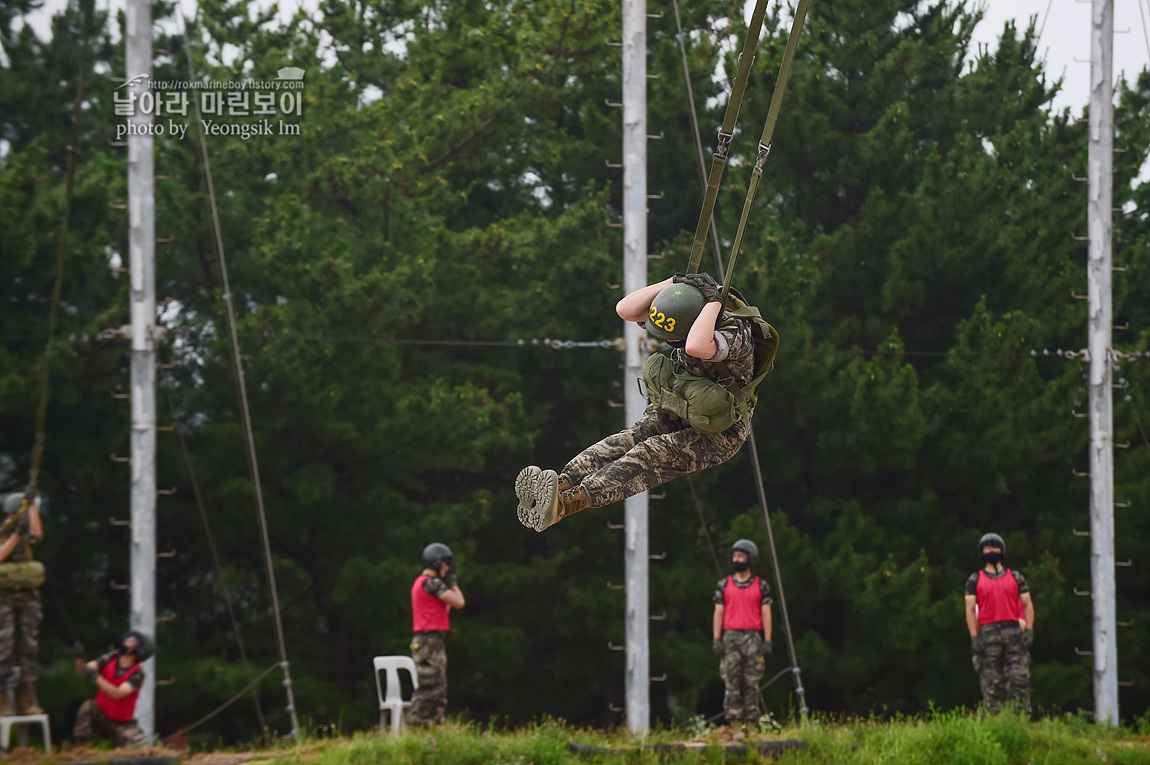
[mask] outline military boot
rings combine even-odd
[[[518,499],[517,518],[527,528],[536,528],[548,507],[553,503],[558,492],[558,477],[554,470],[543,470],[536,466],[528,466],[518,473],[515,483],[515,491]]]
[[[534,526],[535,531],[540,532],[560,521],[585,509],[588,501],[587,490],[581,485],[556,494],[555,498]]]
[[[38,704],[34,681],[22,684],[18,692],[16,713],[20,715],[26,715],[43,714],[44,710]]]

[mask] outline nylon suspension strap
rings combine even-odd
[[[704,199],[692,246],[687,273],[696,273],[699,266],[723,173],[729,156],[729,151],[734,129],[766,11],[767,0],[757,0],[738,63],[738,68],[722,124],[718,134],[718,143],[713,158],[705,192]]]
[[[789,77],[802,28],[809,4],[809,0],[799,0],[794,20],[791,28],[762,136],[759,143],[759,150],[754,165],[738,227],[725,273],[722,295],[724,303],[731,288],[732,278],[745,230],[765,161],[769,155],[774,131]]]

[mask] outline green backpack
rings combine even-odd
[[[46,574],[44,565],[40,561],[28,560],[28,561],[0,563],[0,591],[8,591],[31,590],[37,589],[44,583]]]
[[[772,369],[779,342],[778,332],[764,320],[756,307],[748,305],[742,295],[732,288],[725,305],[726,318],[723,325],[742,319],[751,319],[754,348],[754,367],[752,380],[744,388],[734,384],[724,385],[689,373],[679,364],[662,354],[652,354],[645,363],[642,375],[649,402],[665,412],[679,418],[701,432],[715,434],[749,418],[748,401],[757,401],[757,387]],[[732,377],[724,361],[715,365],[723,377]]]
[[[757,403],[757,387],[774,368],[774,362],[780,342],[778,332],[768,322],[763,319],[758,308],[748,304],[739,291],[732,287],[729,292],[725,307],[725,313],[728,318],[724,323],[736,318],[749,318],[752,322],[752,337],[754,348],[754,368],[752,380],[743,388],[734,385],[730,388],[737,398],[748,399]],[[715,365],[724,376],[728,376],[725,361]],[[745,403],[741,403],[740,407],[745,410]]]

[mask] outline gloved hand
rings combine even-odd
[[[1028,648],[1032,646],[1034,638],[1033,629],[1023,629],[1021,638],[1023,645]]]
[[[454,571],[449,571],[443,578],[446,585],[450,588],[456,587],[458,583],[457,577]]]
[[[712,653],[717,656],[721,656],[725,653],[725,649],[722,640],[719,638],[717,638],[712,640]]]
[[[701,272],[692,274],[676,274],[673,278],[673,283],[683,283],[694,287],[699,290],[707,302],[721,301],[722,286],[712,277],[708,274]]]
[[[979,635],[971,636],[971,648],[973,654],[981,656],[985,653],[985,647]]]
[[[85,664],[83,672],[83,677],[90,681],[95,681],[99,674],[97,670],[89,664]]]
[[[772,642],[768,640],[763,640],[760,646],[757,654],[761,657],[771,653],[773,649]]]

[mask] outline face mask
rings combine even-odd
[[[747,570],[750,568],[750,564],[745,561],[740,561],[734,562],[732,564],[733,569],[737,572],[742,572]]]
[[[991,552],[989,553],[983,553],[982,558],[985,562],[992,564],[999,564],[1003,559],[1004,555],[1000,552]]]

